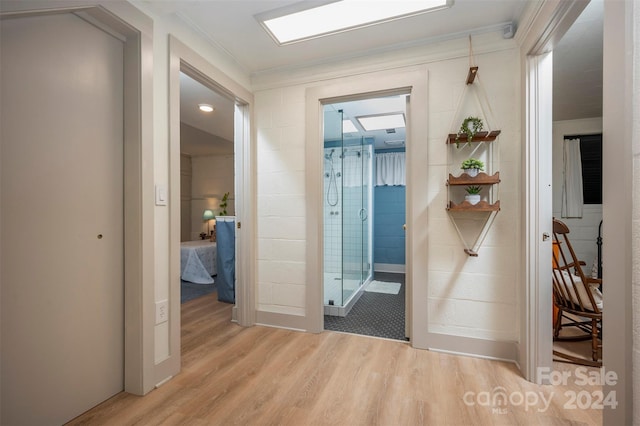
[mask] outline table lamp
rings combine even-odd
[[[207,235],[210,235],[210,229],[209,224],[210,226],[210,220],[211,220],[215,218],[214,213],[213,211],[209,209],[205,209],[203,213],[203,221],[206,221],[207,223],[208,230]]]

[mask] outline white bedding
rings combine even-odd
[[[195,241],[181,242],[181,280],[199,284],[212,284],[215,280],[211,277],[217,274],[216,267],[216,243],[208,240],[199,240]]]

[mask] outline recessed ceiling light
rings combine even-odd
[[[281,9],[263,14],[256,17],[263,26],[276,42],[282,45],[346,31],[438,10],[448,7],[452,4],[453,0],[377,1],[349,0],[330,1],[321,6],[300,10],[298,5],[293,5],[298,9],[293,11],[289,8]],[[309,2],[299,2],[304,8]]]
[[[204,112],[210,112],[214,111],[214,107],[208,104],[199,104],[199,109]]]
[[[367,131],[401,128],[405,127],[404,113],[393,113],[391,114],[387,114],[363,116],[356,117],[361,126]]]
[[[354,133],[358,132],[358,130],[350,119],[345,119],[347,120],[343,120],[343,128],[342,132],[345,133]]]

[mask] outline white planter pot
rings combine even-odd
[[[463,169],[465,173],[467,173],[470,177],[474,177],[478,175],[479,171],[479,169],[475,168],[471,169]]]
[[[480,194],[467,194],[465,197],[465,201],[466,201],[473,205],[478,204],[476,203],[480,202],[481,198]]]

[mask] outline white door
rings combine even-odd
[[[2,398],[2,424],[61,424],[123,390],[124,335],[123,234],[123,43],[71,13],[4,20],[0,22],[1,96],[0,124],[1,300],[2,353],[1,368]]]

